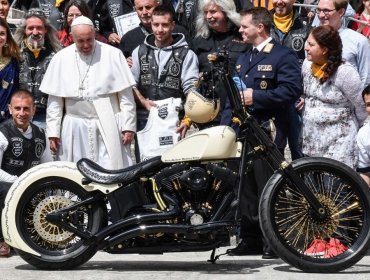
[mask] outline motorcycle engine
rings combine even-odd
[[[231,191],[237,180],[237,174],[221,164],[215,164],[213,163],[203,164],[178,163],[164,169],[154,177],[162,193],[170,196],[173,200],[177,202],[183,213],[181,220],[177,219],[176,223],[180,222],[193,225],[199,225],[209,221],[215,211],[220,204],[224,194],[227,191]]]

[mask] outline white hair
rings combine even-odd
[[[210,30],[208,26],[207,22],[204,16],[203,11],[204,7],[212,3],[220,7],[221,11],[225,13],[229,23],[229,29],[234,25],[240,28],[241,15],[236,11],[236,7],[234,1],[230,0],[200,0],[198,4],[198,15],[196,21],[196,37],[200,37],[207,38],[210,36]]]

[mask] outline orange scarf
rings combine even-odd
[[[281,17],[278,17],[275,13],[273,16],[274,23],[277,28],[284,33],[287,33],[291,27],[293,23],[293,10],[291,13],[285,16]]]
[[[316,64],[317,63],[312,63],[311,67],[312,75],[318,79],[320,80],[324,77],[325,73],[325,68],[326,70],[327,63],[326,63],[322,65]]]

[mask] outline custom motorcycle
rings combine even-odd
[[[302,158],[291,163],[284,159],[273,142],[273,123],[258,124],[242,104],[240,94],[227,70],[227,52],[220,52],[209,57],[213,69],[200,79],[200,84],[207,83],[207,89],[215,88],[215,80],[225,85],[239,131],[238,138],[232,128],[225,126],[216,126],[199,131],[183,139],[161,156],[155,157],[122,170],[107,170],[88,159],[81,159],[78,163],[58,162],[45,163],[28,170],[13,184],[7,196],[2,214],[2,226],[4,238],[26,262],[40,269],[71,269],[85,263],[100,250],[115,254],[144,254],[198,251],[211,251],[210,261],[215,262],[218,258],[216,248],[230,245],[230,238],[238,229],[240,222],[239,204],[241,193],[245,185],[245,175],[250,165],[257,159],[264,159],[275,171],[260,197],[259,214],[262,231],[268,243],[283,260],[295,267],[307,272],[337,272],[353,265],[363,257],[369,247],[370,223],[370,210],[369,189],[362,179],[351,169],[342,163],[326,158]],[[185,105],[185,112],[195,120],[200,117],[201,106],[216,109],[218,102],[202,97],[196,90],[188,94],[197,97]],[[336,252],[323,246],[332,242],[340,248]]]

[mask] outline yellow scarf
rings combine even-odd
[[[274,22],[276,27],[284,33],[287,33],[291,27],[293,23],[293,10],[291,13],[286,16],[282,17],[278,17],[275,13],[274,16]]]
[[[36,59],[37,59],[40,53],[41,49],[33,49],[31,45],[28,44],[27,39],[24,40],[24,41],[27,47],[34,55]]]
[[[56,0],[55,5],[56,9],[57,8],[61,5],[62,2],[63,4],[64,0]]]
[[[312,63],[311,67],[312,75],[318,79],[320,80],[324,77],[325,73],[324,71],[327,65],[327,63],[326,63],[322,65],[316,64],[317,63]]]

